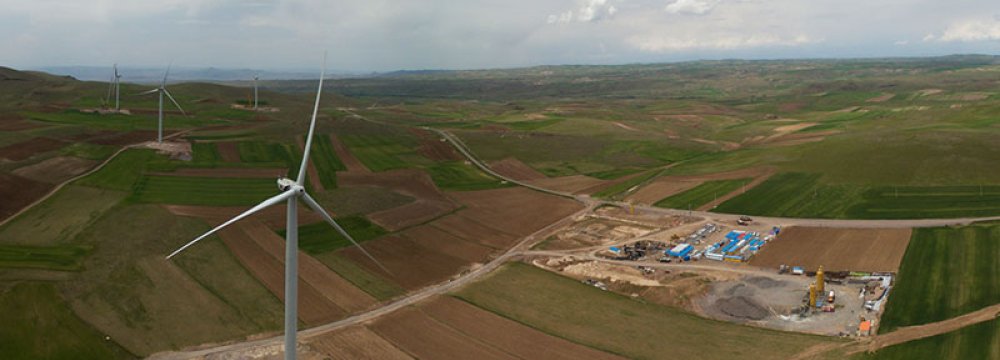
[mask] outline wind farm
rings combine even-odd
[[[845,38],[811,28],[767,36],[786,27],[746,11],[768,10],[822,30],[827,19],[759,2],[588,2],[540,16],[513,2],[502,10],[466,3],[415,10],[408,4],[391,2],[392,16],[369,4],[309,5],[173,5],[149,19],[142,5],[112,6],[120,14],[73,36],[100,38],[109,50],[66,52],[35,47],[23,33],[0,64],[37,63],[0,68],[0,320],[0,359],[852,359],[1000,359],[1000,286],[996,275],[1000,260],[1000,142],[1000,56],[991,53],[991,38],[969,35],[994,23],[923,29],[917,38],[903,36],[919,26],[895,17],[896,32]],[[76,6],[56,19],[105,16]],[[856,57],[847,48],[885,50],[876,57]],[[49,53],[94,67],[50,63]],[[166,27],[173,37],[135,42]],[[836,16],[850,30],[874,25]],[[960,20],[962,4],[939,12]],[[59,25],[36,12],[31,24]],[[986,55],[949,55],[968,48]],[[110,50],[127,42],[137,51]],[[880,9],[854,3],[868,15]],[[134,18],[154,27],[133,28]]]

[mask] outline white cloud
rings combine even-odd
[[[977,20],[967,21],[951,24],[941,35],[936,37],[937,41],[946,42],[966,42],[989,41],[1000,41],[1000,20],[993,19],[989,20]],[[935,39],[931,36],[931,40]]]
[[[596,22],[613,17],[619,10],[607,0],[587,0],[580,3],[580,7],[575,13],[571,10],[557,14],[547,16],[547,23],[552,24],[564,24],[572,22],[574,19],[578,22]]]
[[[718,4],[718,0],[676,0],[676,1],[667,5],[664,10],[668,13],[675,14],[686,14],[703,15],[708,13]]]
[[[794,46],[819,42],[805,35],[800,35],[792,37],[783,37],[772,34],[738,35],[734,34],[723,34],[714,36],[700,37],[649,37],[639,36],[628,39],[629,44],[642,51],[649,52],[657,52],[699,50],[730,50],[772,46]]]

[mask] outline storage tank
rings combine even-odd
[[[817,292],[821,294],[823,294],[825,289],[825,284],[823,267],[824,266],[820,265],[816,274],[816,282]]]
[[[817,288],[815,284],[810,284],[809,289],[809,300],[808,304],[810,308],[814,308],[816,306],[817,294]]]

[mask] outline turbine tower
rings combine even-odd
[[[258,86],[259,74],[255,74],[253,80],[253,85],[254,89],[253,94],[254,94],[253,105],[253,110],[257,111],[258,107]]]
[[[315,128],[323,80],[325,73],[325,58],[324,68],[321,74],[313,112],[309,128],[303,157],[296,180],[285,178],[278,178],[277,184],[281,193],[264,201],[186,244],[166,257],[169,259],[201,240],[234,223],[253,214],[284,201],[287,205],[285,264],[285,360],[292,360],[296,358],[295,350],[297,326],[298,240],[298,218],[297,209],[298,201],[302,200],[306,205],[319,214],[336,230],[355,245],[370,259],[387,272],[389,271],[363,248],[306,192],[304,187],[306,170],[312,141]]]
[[[121,76],[117,68],[117,64],[114,64],[113,68],[114,70],[114,81],[115,103],[115,109],[116,113],[120,111],[120,80]]]
[[[165,87],[165,86],[170,70],[169,64],[167,69],[159,87],[139,94],[137,95],[144,95],[158,93],[159,97],[158,118],[158,134],[157,141],[161,143],[163,139],[164,99],[164,95],[180,110],[182,114],[186,116],[186,113]]]
[[[119,102],[120,90],[120,80],[121,76],[117,69],[117,64],[113,64],[113,76],[109,82],[109,86],[108,93],[104,101],[105,107],[110,106],[110,100],[113,92],[115,97],[115,112],[118,112],[120,109]]]

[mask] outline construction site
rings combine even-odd
[[[552,254],[532,262],[537,266],[561,273],[598,288],[652,301],[680,307],[708,318],[775,329],[832,336],[867,336],[875,333],[905,245],[883,246],[879,249],[857,249],[853,252],[834,251],[853,241],[870,242],[872,236],[885,239],[908,238],[908,231],[819,228],[806,228],[792,224],[775,224],[763,222],[744,216],[733,219],[641,212],[629,207],[602,207],[553,232],[538,250],[566,255],[557,257]],[[860,264],[854,269],[845,257],[887,258],[877,265]],[[824,271],[824,261],[834,265],[833,271]]]

